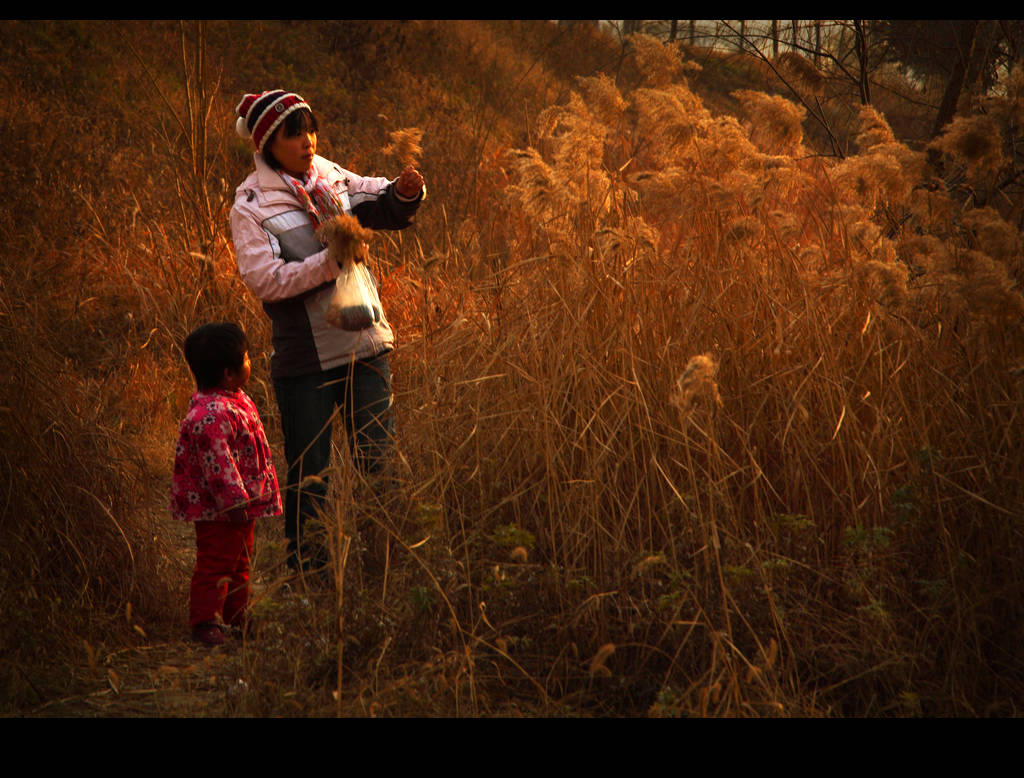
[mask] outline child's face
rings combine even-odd
[[[226,367],[224,379],[221,385],[221,388],[233,391],[243,388],[247,383],[251,374],[251,366],[249,354],[246,352],[240,367],[237,371]]]

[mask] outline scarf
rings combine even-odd
[[[304,176],[304,182],[281,171],[282,177],[292,188],[297,198],[309,215],[314,225],[318,227],[333,218],[344,213],[342,202],[329,185],[327,178],[319,174],[314,165]]]

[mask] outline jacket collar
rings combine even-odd
[[[269,166],[260,153],[256,152],[254,156],[254,161],[258,186],[263,190],[275,190],[291,191],[290,185],[286,182],[279,172]],[[333,162],[314,154],[313,165],[321,175],[325,175],[333,166]]]

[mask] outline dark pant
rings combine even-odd
[[[391,410],[391,380],[388,354],[384,353],[372,358],[340,366],[314,375],[275,379],[274,388],[281,417],[288,467],[284,499],[285,531],[288,542],[288,563],[294,569],[318,568],[327,564],[326,549],[311,536],[305,537],[306,522],[323,510],[327,492],[326,472],[330,465],[331,432],[336,413],[344,421],[353,459],[360,471],[367,475],[378,472],[385,466],[393,433],[393,418]]]

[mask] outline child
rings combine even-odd
[[[247,337],[236,324],[226,323],[200,325],[184,341],[184,354],[197,383],[187,414],[181,422],[173,472],[170,507],[173,518],[195,523],[197,552],[190,594],[190,625],[193,639],[210,646],[224,644],[226,627],[244,628],[249,592],[249,568],[252,551],[255,519],[282,514],[282,504],[270,448],[257,410],[251,399],[242,390],[251,375]]]

